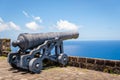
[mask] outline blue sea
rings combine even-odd
[[[64,41],[64,52],[69,55],[72,56],[89,57],[92,58],[98,58],[107,59],[116,60],[120,60],[120,41]],[[15,48],[11,48],[15,51],[16,50]]]
[[[95,58],[100,58],[107,59],[116,60],[120,60],[120,41],[71,41],[67,42],[67,40],[64,45],[65,45],[64,48],[65,53],[69,54],[67,55],[76,56],[86,57]]]

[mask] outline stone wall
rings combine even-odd
[[[10,45],[10,41],[12,40],[8,39],[0,39],[0,55],[7,55],[11,50]]]
[[[99,71],[105,72],[112,73],[120,74],[120,61],[116,60],[109,60],[101,59],[89,58],[79,57],[69,56],[69,60],[68,65],[71,66],[83,68],[94,70]]]

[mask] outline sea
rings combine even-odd
[[[102,40],[104,41],[64,41],[64,53],[65,53],[70,56],[86,57],[91,58],[99,58],[113,60],[120,60],[120,40],[115,40],[111,41],[113,40],[108,41],[104,40],[106,41]],[[17,51],[17,48],[13,48],[12,46],[12,51]]]

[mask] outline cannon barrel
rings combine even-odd
[[[31,49],[37,46],[42,44],[43,43],[47,40],[57,39],[64,40],[71,39],[75,38],[73,39],[78,38],[79,34],[78,32],[50,32],[48,33],[33,33],[31,34],[27,33],[23,33],[18,36],[17,40],[12,42],[12,44],[15,48],[17,45],[20,49],[24,50]]]

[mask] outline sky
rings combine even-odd
[[[80,35],[78,39],[76,40],[120,40],[120,0],[0,0],[0,38],[10,38],[13,40],[17,39],[17,36],[21,33],[39,33],[54,32],[73,31],[73,30],[78,31]]]

